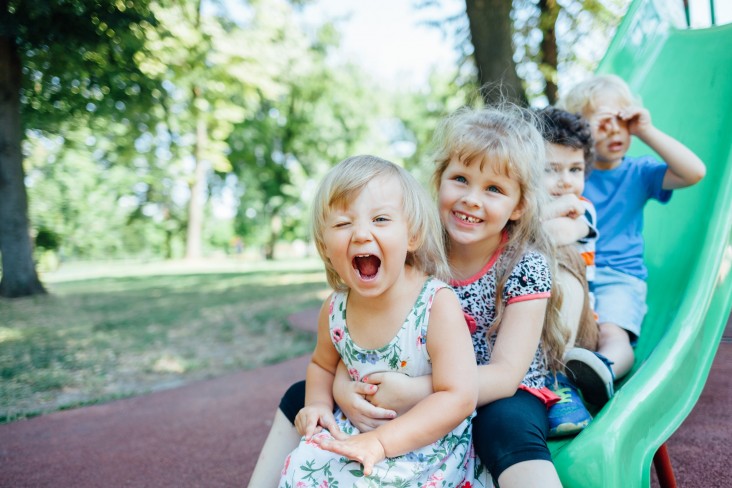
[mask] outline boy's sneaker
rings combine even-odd
[[[575,434],[581,431],[589,424],[592,419],[591,415],[583,403],[579,393],[566,376],[559,373],[556,376],[556,382],[551,377],[548,387],[560,397],[560,401],[550,407],[548,411],[549,430],[548,437],[557,437]]]
[[[585,402],[601,407],[614,395],[614,375],[611,368],[612,362],[600,354],[586,349],[575,347],[566,352],[564,358],[566,365],[566,372],[567,376],[581,392]]]

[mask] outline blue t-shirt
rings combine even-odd
[[[655,199],[662,203],[668,202],[672,194],[672,190],[663,190],[662,185],[668,166],[651,156],[633,157],[625,156],[618,167],[610,170],[593,169],[586,183],[583,195],[595,205],[597,213],[599,237],[596,243],[596,266],[609,268],[646,280],[647,270],[643,260],[644,243],[642,234],[643,226],[643,209],[648,200]]]

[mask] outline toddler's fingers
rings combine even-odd
[[[307,422],[303,420],[299,414],[298,415],[295,420],[294,424],[296,429],[301,436],[306,434],[307,426]]]
[[[349,435],[343,432],[336,426],[335,430],[333,430],[329,429],[329,431],[334,438],[334,439],[343,441],[349,438]]]
[[[304,436],[306,440],[311,440],[312,436],[319,432],[316,430],[320,427],[319,426],[317,422],[309,422],[305,427],[304,431]]]
[[[333,417],[321,420],[321,426],[322,424],[321,431],[323,428],[327,429],[334,438],[341,440],[348,438],[349,436],[341,432],[340,428]]]
[[[388,409],[372,404],[374,397],[370,395],[366,395],[364,401],[360,401],[354,405],[360,415],[366,417],[373,419],[385,419],[387,420],[395,418],[398,414],[393,410]]]
[[[362,378],[362,382],[368,384],[377,385],[381,383],[383,381],[384,375],[383,373],[380,373],[376,372],[378,373],[373,373],[366,376]]]
[[[363,417],[357,420],[353,419],[351,420],[361,433],[372,431],[388,422],[390,419],[383,420],[366,417]]]
[[[378,388],[375,384],[371,384],[362,382],[356,382],[354,385],[354,389],[357,394],[362,395],[371,395],[375,394],[378,390]]]
[[[322,449],[342,455],[350,458],[348,459],[353,459],[345,449],[344,451],[344,445],[338,440],[332,438],[326,437],[319,437],[314,439],[314,442]]]
[[[362,463],[363,467],[363,472],[364,476],[370,476],[372,473],[374,464],[372,461],[368,460],[364,460]]]
[[[380,407],[375,406],[371,404],[373,408],[369,408],[367,412],[363,412],[373,419],[381,419],[388,420],[393,419],[397,417],[397,413],[393,410],[391,410]]]

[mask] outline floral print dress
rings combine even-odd
[[[401,456],[386,459],[376,465],[370,476],[364,476],[360,463],[322,449],[315,442],[302,440],[299,445],[287,458],[279,484],[280,488],[371,487],[429,487],[462,488],[492,486],[490,475],[476,459],[472,445],[472,414],[445,436],[432,444]],[[450,286],[431,277],[426,282],[402,327],[388,344],[375,350],[361,348],[351,339],[346,322],[347,293],[334,293],[330,304],[329,323],[331,338],[353,380],[358,381],[365,376],[375,372],[393,371],[415,376],[431,374],[432,368],[426,345],[426,338],[431,306],[436,292]],[[335,413],[336,421],[343,432],[353,435],[360,433],[338,408]],[[331,436],[324,429],[318,436]]]

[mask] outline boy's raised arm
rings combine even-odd
[[[620,114],[621,118],[628,120],[630,133],[638,137],[653,150],[669,165],[663,181],[663,189],[670,190],[691,186],[697,183],[705,176],[706,168],[704,164],[698,156],[681,142],[657,128],[652,124],[649,112],[645,109],[633,108]]]

